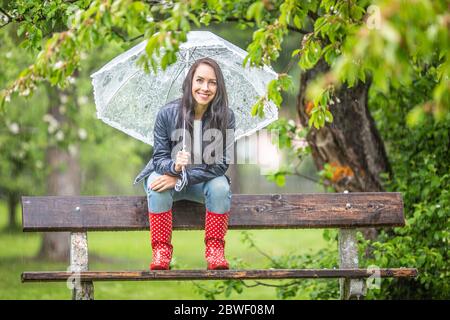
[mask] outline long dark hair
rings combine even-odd
[[[216,77],[217,85],[216,93],[213,99],[209,104],[204,116],[210,117],[210,122],[203,128],[208,129],[217,129],[222,132],[222,136],[225,140],[225,135],[228,124],[228,100],[224,78],[220,67],[215,60],[208,58],[203,58],[198,60],[190,67],[189,71],[184,80],[182,87],[183,94],[179,108],[179,116],[177,120],[177,129],[183,129],[183,115],[185,116],[186,122],[186,128],[192,138],[193,130],[193,123],[195,115],[195,109],[196,102],[192,95],[192,85],[194,73],[200,64],[205,64],[213,68]]]

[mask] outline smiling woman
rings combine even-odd
[[[197,103],[195,107],[195,119],[201,119],[202,116],[208,105],[214,98],[217,90],[217,82],[214,70],[213,68],[206,64],[200,64],[196,70],[194,74],[194,81],[192,85],[192,94]]]
[[[233,154],[235,122],[234,112],[229,108],[224,78],[219,66],[213,59],[203,58],[194,63],[187,74],[182,87],[183,94],[182,98],[169,103],[158,112],[154,130],[154,149],[152,158],[136,180],[143,179],[147,195],[153,257],[150,269],[154,270],[169,269],[173,250],[171,242],[172,232],[172,207],[174,201],[189,200],[204,204],[206,208],[205,229],[205,256],[208,269],[228,269],[229,265],[224,256],[224,248],[232,197],[229,178],[225,174],[230,162],[229,153]],[[207,129],[216,132],[212,143],[214,147],[214,163],[203,157],[207,150],[202,142]],[[173,134],[186,128],[188,150],[177,151],[179,146]],[[187,184],[179,191],[175,188],[183,170],[186,174]],[[194,140],[194,152],[198,155],[192,165],[191,136]],[[174,161],[173,154],[177,154]],[[218,145],[220,149],[216,153]]]

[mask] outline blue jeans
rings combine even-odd
[[[189,186],[189,185],[179,192],[172,188],[161,192],[157,192],[150,189],[150,185],[155,179],[161,175],[153,171],[150,176],[144,179],[144,188],[147,195],[148,207],[149,212],[156,213],[166,212],[171,209],[174,201],[183,200],[188,200],[204,204],[208,211],[220,214],[226,213],[230,211],[232,194],[230,186],[226,177],[224,176],[219,176],[208,181]]]

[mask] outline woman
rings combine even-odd
[[[171,244],[172,224],[172,202],[184,199],[204,203],[206,208],[205,227],[205,237],[207,269],[228,269],[229,265],[224,256],[225,237],[228,226],[228,218],[231,202],[230,180],[225,174],[230,162],[230,153],[233,154],[234,142],[235,116],[229,107],[223,74],[217,63],[209,58],[203,58],[193,63],[182,85],[183,94],[182,98],[169,103],[158,112],[154,130],[154,144],[153,157],[136,179],[135,183],[144,180],[144,187],[147,195],[153,255],[150,270],[169,270],[173,249]],[[212,164],[209,160],[205,164],[203,136],[206,130],[220,132],[211,144],[219,143],[222,148]],[[196,161],[192,164],[192,153],[187,151],[173,152],[181,145],[173,138],[176,131],[185,127],[188,147],[190,141],[189,137],[193,137],[194,149],[194,157]],[[187,179],[186,186],[180,192],[174,189],[181,176],[184,167]],[[171,155],[176,153],[175,162]]]

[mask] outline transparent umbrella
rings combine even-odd
[[[168,102],[182,96],[181,88],[186,72],[195,61],[204,57],[209,57],[217,61],[221,68],[225,79],[230,108],[234,111],[236,120],[235,140],[253,133],[263,128],[278,118],[278,111],[276,106],[268,101],[264,106],[264,118],[251,116],[251,108],[260,96],[265,94],[267,84],[278,75],[269,67],[265,66],[261,68],[249,67],[244,68],[242,64],[247,52],[210,32],[204,31],[193,31],[188,33],[186,42],[181,45],[177,57],[177,62],[169,66],[164,71],[158,66],[157,73],[147,73],[136,64],[136,60],[145,52],[146,40],[110,61],[98,71],[91,75],[93,83],[95,102],[99,119],[133,137],[151,145],[153,144],[153,130],[157,112]]]

